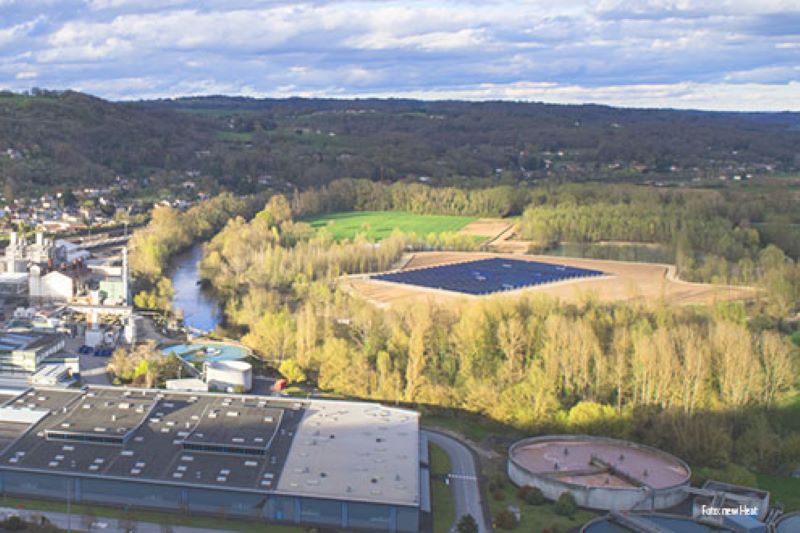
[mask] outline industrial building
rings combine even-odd
[[[0,297],[6,298],[23,297],[27,295],[28,283],[28,275],[24,273],[2,272],[0,275]]]
[[[56,333],[42,333],[30,331],[24,332],[0,332],[0,374],[15,376],[24,376],[33,374],[37,372],[46,359],[62,351],[65,346],[65,339],[63,335]]]
[[[579,506],[597,510],[618,511],[641,510],[658,510],[672,507],[687,499],[691,473],[687,464],[672,455],[648,446],[609,438],[589,436],[556,435],[521,440],[511,446],[508,461],[508,475],[516,485],[537,487],[548,499],[555,500],[564,492],[571,492]]]
[[[4,494],[183,512],[202,513],[284,523],[338,528],[350,531],[367,530],[414,532],[420,529],[421,513],[430,509],[427,472],[420,467],[421,453],[418,413],[370,403],[120,388],[53,389],[37,387],[5,402],[0,409],[0,489]]]

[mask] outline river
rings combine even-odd
[[[188,327],[206,332],[213,331],[222,320],[222,312],[218,301],[198,283],[200,279],[199,270],[199,263],[202,258],[202,243],[198,243],[186,251],[174,257],[171,270],[171,280],[175,293],[172,300],[173,310],[182,310],[184,323]]]

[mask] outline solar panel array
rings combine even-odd
[[[530,261],[498,258],[480,260],[374,275],[372,279],[478,295],[482,295],[556,282],[570,279],[594,277],[604,275],[601,271],[585,269],[554,264]]]

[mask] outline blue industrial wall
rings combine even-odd
[[[262,495],[250,493],[133,482],[48,474],[11,471],[0,471],[0,491],[12,495],[29,496],[67,501],[104,504],[134,508],[143,508],[190,512],[300,524],[329,526],[334,528],[379,530],[406,533],[419,531],[419,509],[412,507],[397,506],[289,496]]]

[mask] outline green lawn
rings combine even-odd
[[[492,517],[511,506],[519,507],[521,516],[520,521],[514,531],[529,533],[539,533],[546,530],[565,532],[578,528],[590,520],[598,516],[595,512],[583,510],[578,510],[572,518],[557,515],[554,511],[554,504],[548,503],[541,505],[529,505],[517,497],[517,489],[512,483],[505,481],[502,493],[505,497],[498,501],[492,493],[487,496]],[[501,528],[495,527],[496,532],[504,531]]]
[[[426,427],[447,429],[462,435],[475,442],[480,443],[487,437],[494,434],[509,436],[519,435],[521,437],[525,435],[516,431],[512,428],[472,414],[460,414],[456,416],[445,414],[429,414],[423,413],[421,424]]]
[[[406,232],[413,232],[421,236],[427,235],[431,233],[454,232],[459,230],[476,219],[475,217],[440,215],[424,215],[402,212],[366,211],[362,212],[344,212],[320,215],[306,220],[316,229],[324,227],[338,240],[350,239],[360,233],[365,233],[369,239],[379,240],[386,237],[396,228]]]
[[[219,131],[216,135],[217,140],[231,142],[251,142],[253,139],[253,133],[249,132]]]
[[[431,479],[431,490],[433,521],[433,529],[434,533],[447,533],[455,520],[454,498],[450,489],[443,481]],[[451,465],[449,457],[444,450],[434,444],[430,444],[429,448],[430,458],[430,470],[432,476],[445,474],[451,472]]]
[[[762,489],[770,491],[770,503],[781,502],[784,506],[785,512],[800,511],[800,479],[777,476],[766,474],[757,474],[758,486]]]
[[[450,459],[446,452],[439,446],[432,444],[429,446],[430,460],[430,471],[431,475],[444,475],[450,473],[452,469]]]
[[[177,514],[137,510],[125,511],[117,507],[110,507],[81,504],[71,504],[71,511],[75,516],[84,514],[96,517],[122,519],[129,519],[138,521],[169,525],[176,525],[210,529],[235,531],[243,533],[259,533],[267,530],[271,533],[304,533],[306,528],[272,524],[266,525],[262,522],[219,518],[196,515]],[[21,509],[56,512],[66,512],[66,503],[58,501],[7,497],[2,499],[3,506]],[[80,520],[76,518],[73,524],[80,525]]]

